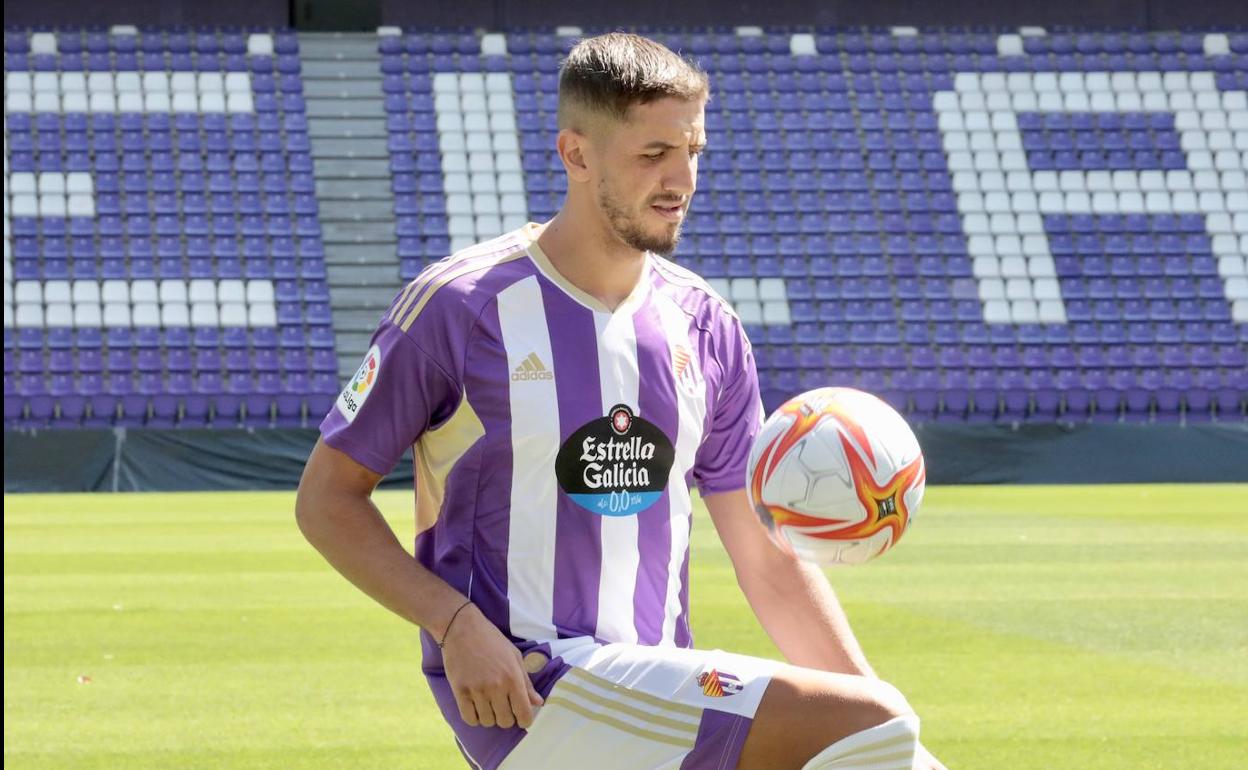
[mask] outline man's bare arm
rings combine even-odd
[[[819,568],[795,559],[782,551],[770,540],[763,525],[754,514],[745,490],[706,496],[705,501],[720,537],[732,561],[739,585],[763,627],[789,662],[801,666],[834,672],[875,676],[830,585]]]
[[[821,569],[790,557],[773,543],[752,508],[745,490],[706,496],[704,500],[732,562],[739,585],[763,627],[789,662],[802,667],[867,676],[875,676],[840,604]],[[914,770],[946,770],[943,764],[921,745]]]
[[[369,596],[404,619],[429,631],[435,639],[446,640],[442,660],[464,720],[469,724],[529,727],[533,718],[532,707],[542,702],[523,669],[519,650],[472,604],[462,610],[451,625],[452,617],[468,598],[422,565],[404,549],[370,497],[382,477],[318,439],[301,478],[296,504],[296,520],[305,537],[338,572]]]

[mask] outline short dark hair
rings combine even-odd
[[[660,43],[642,36],[620,32],[612,32],[582,40],[574,46],[561,66],[558,97],[558,122],[560,128],[573,127],[573,114],[583,110],[621,120],[626,119],[630,107],[668,97],[692,101],[709,99],[709,80],[705,71]]]

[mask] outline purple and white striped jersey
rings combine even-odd
[[[364,362],[320,427],[326,442],[377,473],[388,473],[408,446],[414,446],[418,560],[472,600],[513,639],[542,641],[586,635],[604,641],[692,647],[688,618],[688,569],[692,482],[705,494],[744,488],[748,453],[763,416],[750,345],[732,309],[695,274],[651,254],[637,288],[613,313],[565,280],[535,243],[542,227],[533,224],[433,264],[399,294],[375,334]]]

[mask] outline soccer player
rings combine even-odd
[[[422,629],[423,672],[471,768],[637,770],[645,768],[930,770],[942,766],[918,744],[918,720],[899,691],[874,676],[823,573],[782,553],[767,536],[745,494],[747,455],[763,418],[751,346],[730,306],[694,274],[669,261],[695,189],[709,88],[706,74],[658,43],[634,35],[614,33],[584,40],[571,51],[560,73],[557,150],[568,175],[567,201],[555,217],[459,252],[429,267],[400,293],[380,323],[364,361],[326,418],[300,484],[296,517],[305,536],[335,568],[375,600]],[[752,609],[790,664],[692,647],[688,593],[691,484],[697,484]],[[409,445],[415,453],[417,536],[414,559],[404,550],[369,498]]]

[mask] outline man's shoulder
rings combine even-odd
[[[408,333],[417,325],[427,325],[431,319],[453,326],[463,322],[474,322],[488,302],[506,287],[531,271],[527,258],[528,241],[518,233],[514,232],[461,250],[428,266],[402,289],[387,313],[387,319]]]
[[[653,272],[657,289],[685,312],[694,318],[700,327],[708,330],[712,327],[735,322],[737,317],[730,303],[721,295],[700,275],[672,261],[656,255],[651,255]]]

